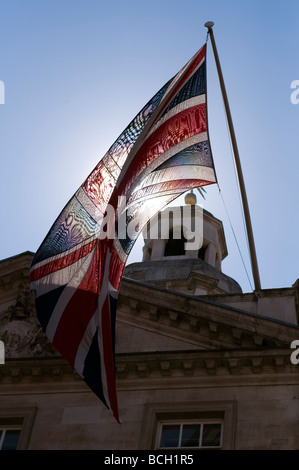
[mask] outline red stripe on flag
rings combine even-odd
[[[95,240],[85,245],[79,249],[69,254],[42,266],[34,270],[30,274],[30,282],[36,281],[45,276],[52,274],[52,273],[67,267],[73,264],[81,259],[91,252],[95,246],[96,240]]]
[[[96,167],[81,186],[88,196],[92,201],[100,210],[103,214],[105,212],[106,206],[113,191],[115,184],[115,180],[104,164],[103,160],[101,160]]]
[[[206,117],[206,105],[202,104],[187,109],[170,118],[151,134],[139,150],[129,167],[125,177],[121,183],[118,194],[125,194],[136,177],[149,165],[161,155],[172,147],[178,144],[188,138],[207,130]]]
[[[205,56],[206,52],[206,43],[200,50],[197,55],[187,69],[183,74],[179,81],[163,105],[155,121],[152,125],[151,127],[153,127],[158,120],[161,115],[167,107],[178,92],[187,81],[192,73],[201,61]]]
[[[107,174],[107,169],[101,160],[99,163],[83,184],[82,187],[88,196],[97,207],[103,212],[103,201],[107,204],[110,194],[111,196],[109,203],[116,208],[116,200],[115,193],[113,194],[114,181],[110,174]],[[205,57],[206,49],[206,45],[204,45],[195,57],[178,82],[175,87],[171,92],[161,108],[158,114],[147,132],[155,125],[164,111],[171,102],[178,92],[187,81],[200,62]],[[144,147],[142,146],[133,159],[126,173],[126,175],[130,174],[130,166],[135,166]],[[205,103],[202,107],[205,114]],[[193,135],[201,131],[197,131],[190,135]],[[156,131],[157,132],[160,130],[162,126]],[[180,140],[183,140],[188,137],[185,137]],[[190,112],[186,109],[186,113]],[[128,184],[130,185],[133,179]],[[161,152],[157,156],[159,155],[164,152]]]
[[[89,322],[96,310],[98,305],[99,286],[101,285],[101,281],[100,276],[103,276],[104,268],[103,257],[99,253],[99,241],[98,241],[93,259],[89,268],[78,288],[74,289],[74,293],[67,305],[62,315],[56,330],[53,340],[53,345],[65,358],[74,368],[77,351]],[[101,247],[101,254],[104,255],[106,245],[102,242]],[[66,286],[65,289],[70,289],[71,287]],[[67,335],[68,330],[71,334]]]
[[[111,247],[111,254],[109,270],[109,281],[111,285],[112,285],[114,289],[119,290],[119,288],[122,276],[125,266],[125,262],[121,261],[121,260],[113,244]]]

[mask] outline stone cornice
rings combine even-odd
[[[118,302],[118,317],[119,321],[177,338],[192,344],[199,344],[203,347],[218,348],[216,347],[229,348],[240,346],[244,348],[266,346],[289,347],[291,341],[299,338],[299,327],[295,325],[248,312],[201,298],[175,292],[124,278]]]
[[[158,380],[164,378],[179,379],[186,380],[187,377],[197,377],[201,380],[205,377],[210,379],[224,380],[229,387],[231,383],[231,377],[227,383],[227,376],[239,377],[239,382],[246,378],[247,383],[254,375],[266,376],[270,376],[273,381],[273,375],[286,374],[291,374],[296,383],[299,383],[299,371],[298,366],[293,365],[290,360],[291,349],[270,349],[268,350],[258,350],[246,351],[242,350],[222,351],[197,351],[171,352],[144,354],[120,355],[117,359],[117,375],[119,384],[138,378],[143,379],[151,379]],[[194,386],[198,386],[198,381],[194,381]],[[171,387],[171,382],[168,382],[168,386]]]
[[[6,385],[28,384],[41,383],[47,384],[53,382],[57,383],[59,382],[82,381],[80,377],[68,363],[62,357],[52,357],[50,358],[29,358],[17,360],[8,360],[4,365],[0,365],[0,393],[3,391]]]
[[[258,350],[205,351],[189,351],[136,354],[122,354],[116,356],[117,389],[145,389],[181,387],[195,387],[220,385],[225,386],[255,384],[259,383],[266,384],[299,384],[299,366],[293,365],[290,360],[291,349],[262,349]],[[61,358],[45,358],[43,359],[10,360],[5,364],[0,366],[0,394],[13,393],[17,394],[32,389],[44,390],[44,393],[56,393],[60,391],[72,392],[89,390],[85,383],[67,362]]]
[[[22,253],[5,259],[0,261],[0,278],[22,270],[25,269],[30,269],[31,263],[34,255],[35,254],[29,251],[28,251],[23,253]]]

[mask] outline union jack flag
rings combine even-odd
[[[33,258],[30,277],[31,288],[36,291],[36,308],[38,319],[52,344],[82,377],[91,389],[113,413],[119,423],[115,373],[115,328],[117,296],[126,260],[139,233],[152,216],[188,189],[215,183],[216,179],[208,137],[206,99],[206,45],[204,45],[180,71],[175,77],[166,83],[135,117],[107,152],[64,208]],[[124,229],[131,227],[130,234],[125,230],[123,236],[119,236],[120,220]]]

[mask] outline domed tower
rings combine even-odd
[[[222,222],[201,207],[197,205],[196,195],[192,191],[185,196],[185,206],[168,207],[151,219],[143,231],[144,241],[142,261],[128,265],[125,270],[124,276],[134,279],[192,295],[204,295],[230,293],[241,293],[242,291],[238,283],[221,271],[221,262],[228,254]]]

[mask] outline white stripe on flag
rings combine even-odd
[[[116,183],[116,188],[118,188],[126,174],[129,167],[135,156],[147,138],[147,134],[163,109],[169,97],[179,81],[182,75],[201,52],[202,48],[201,48],[174,78],[167,89],[158,106],[144,127],[129,155],[125,162],[120,175]],[[196,71],[205,59],[205,56],[194,70],[183,82],[177,91],[176,94],[180,91],[190,78]]]
[[[170,109],[167,114],[166,114],[159,120],[157,122],[150,131],[147,136],[147,138],[154,132],[163,124],[168,120],[172,118],[176,115],[183,111],[184,111],[192,107],[200,105],[205,103],[206,99],[205,94],[202,94],[189,99],[184,101],[180,103],[176,106]]]
[[[103,306],[108,293],[108,287],[109,283],[108,279],[111,254],[108,249],[105,264],[104,274],[99,297],[97,309],[88,324],[78,348],[75,360],[75,369],[82,377],[85,364],[86,357],[89,351],[95,334],[98,327],[98,343],[100,352],[101,364],[101,378],[104,397],[109,408],[110,404],[105,370],[104,355],[102,336],[102,318],[101,318]]]
[[[194,165],[191,164],[189,165],[176,166],[167,168],[161,170],[157,170],[149,175],[148,177],[143,180],[143,188],[146,188],[156,184],[162,184],[166,182],[193,179],[199,179],[207,181],[215,182],[214,170],[211,167]]]
[[[81,249],[82,248],[90,243],[94,240],[98,238],[98,234],[96,234],[82,241],[82,242],[77,244],[73,247],[69,249],[51,257],[46,258],[46,259],[34,264],[34,265],[31,270],[31,272],[32,272],[39,268],[43,266],[51,263],[69,255],[74,252]]]
[[[78,200],[80,203],[93,219],[100,225],[103,219],[104,215],[101,210],[97,207],[96,207],[82,188],[81,186],[76,193],[75,195]]]
[[[128,201],[132,194],[140,189],[144,186],[143,182],[147,175],[148,175],[167,160],[183,150],[188,147],[204,141],[208,140],[208,135],[206,131],[190,137],[180,142],[166,151],[143,170],[138,176],[132,184],[127,194]]]
[[[46,334],[52,343],[58,325],[61,317],[68,303],[69,302],[84,278],[89,268],[94,255],[95,247],[85,258],[84,262],[68,283],[61,295],[54,309],[46,329]]]
[[[90,253],[81,258],[76,262],[66,267],[53,272],[46,275],[37,280],[32,282],[32,289],[36,290],[38,297],[50,291],[68,283],[80,267],[85,261],[90,254]]]

